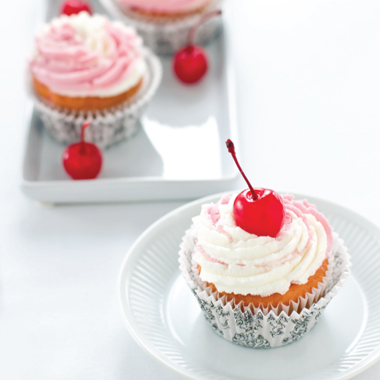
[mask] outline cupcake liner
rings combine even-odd
[[[126,102],[118,106],[108,109],[94,112],[90,111],[73,111],[57,107],[46,101],[38,97],[34,92],[31,83],[31,78],[28,79],[28,85],[29,93],[39,114],[44,125],[54,139],[61,143],[71,144],[79,141],[81,129],[84,122],[89,121],[91,126],[85,130],[85,135],[86,141],[91,142],[97,145],[101,148],[105,148],[131,136],[137,131],[140,125],[139,119],[149,101],[155,93],[161,81],[162,75],[162,69],[161,64],[158,58],[147,49],[144,53],[148,69],[143,81],[142,85],[137,94]]]
[[[213,0],[202,12],[179,18],[161,17],[150,17],[141,15],[134,12],[129,12],[122,7],[117,0],[101,0],[104,6],[114,17],[135,28],[144,41],[144,44],[158,54],[163,55],[173,54],[181,48],[186,45],[189,32],[192,26],[194,26],[204,14],[221,7],[221,0]],[[198,28],[195,37],[195,44],[204,45],[211,41],[218,33],[222,24],[221,17],[214,17],[209,20]]]
[[[300,297],[298,302],[293,302],[288,306],[281,304],[275,308],[256,308],[251,305],[245,306],[241,303],[236,305],[233,301],[227,301],[225,296],[220,298],[217,292],[213,292],[200,278],[196,263],[192,259],[195,246],[195,241],[190,229],[186,233],[181,244],[179,256],[180,268],[187,283],[197,300],[206,319],[216,333],[225,339],[236,344],[252,348],[270,348],[282,346],[298,340],[311,330],[328,304],[341,288],[349,273],[350,259],[343,241],[335,234],[325,279],[312,293],[308,293],[305,298]]]

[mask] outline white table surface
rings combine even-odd
[[[0,141],[0,173],[1,177],[0,208],[0,305],[1,379],[36,379],[40,380],[95,379],[178,379],[182,377],[162,366],[137,346],[123,325],[118,303],[117,278],[122,260],[134,240],[155,220],[185,202],[165,202],[128,204],[74,205],[47,208],[25,198],[19,191],[24,141],[27,127],[25,116],[26,96],[23,87],[25,60],[32,47],[32,34],[41,11],[41,0],[10,0],[2,2],[0,17],[0,122],[2,134]],[[255,185],[308,194],[336,202],[359,213],[380,226],[380,106],[380,2],[376,0],[244,0],[229,2],[232,19],[241,147],[238,153],[249,177]],[[380,378],[380,362],[354,379],[376,380]]]

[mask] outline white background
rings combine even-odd
[[[19,191],[23,151],[27,121],[25,117],[26,97],[23,84],[26,58],[31,49],[36,20],[42,17],[40,0],[2,0],[0,16],[0,179],[0,252],[0,290],[1,374],[3,379],[82,379],[180,379],[178,375],[163,367],[138,347],[123,326],[117,298],[117,277],[123,257],[133,242],[152,222],[185,202],[160,202],[127,204],[63,206],[47,208],[25,198]],[[380,3],[376,0],[239,0],[230,6],[233,29],[233,50],[237,80],[241,162],[254,185],[307,194],[327,199],[356,211],[380,226],[380,73]],[[379,380],[380,367],[379,363],[355,379]]]

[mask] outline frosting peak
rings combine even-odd
[[[324,216],[305,200],[296,202],[291,195],[282,196],[285,210],[285,223],[278,235],[274,238],[267,236],[258,236],[251,234],[236,226],[233,216],[233,205],[236,195],[231,197],[225,197],[216,204],[207,204],[202,207],[201,214],[193,219],[193,235],[197,238],[196,251],[193,258],[202,268],[200,276],[202,280],[214,284],[219,292],[259,295],[264,297],[276,293],[285,294],[292,283],[299,284],[305,284],[310,276],[314,275],[325,259],[330,251],[333,237],[331,228]]]
[[[90,16],[87,12],[82,12],[77,15],[68,16],[64,15],[52,20],[49,24],[45,24],[37,33],[35,41],[36,50],[30,64],[31,72],[36,79],[58,94],[72,96],[109,96],[116,95],[125,91],[137,84],[146,69],[142,54],[142,40],[133,29],[125,26],[118,22],[110,22],[106,17],[99,15]]]

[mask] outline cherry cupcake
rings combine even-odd
[[[145,44],[158,54],[172,54],[185,45],[190,31],[193,27],[200,23],[203,16],[212,11],[220,8],[221,0],[140,0],[101,0],[106,8],[115,16],[134,26],[143,38]],[[221,24],[220,18],[214,18],[209,20],[198,28],[196,35],[196,43],[203,45],[210,41],[217,34]]]
[[[269,189],[254,188],[248,183],[250,188],[238,194],[223,196],[218,202],[204,205],[199,216],[193,217],[193,223],[183,239],[180,252],[180,267],[184,277],[198,301],[205,316],[217,333],[231,342],[248,347],[270,348],[285,345],[300,339],[313,327],[324,309],[341,287],[349,272],[349,257],[342,241],[333,231],[326,218],[305,200],[297,201],[290,195],[280,195]]]
[[[139,118],[144,108],[157,89],[161,79],[161,67],[158,59],[142,45],[142,41],[133,28],[127,27],[122,23],[109,21],[106,17],[99,15],[90,16],[86,11],[69,16],[63,15],[40,28],[35,37],[35,51],[29,66],[31,94],[45,126],[57,141],[67,143],[73,143],[79,139],[82,124],[86,121],[92,123],[86,132],[86,139],[102,147],[106,147],[133,134],[137,127]]]

